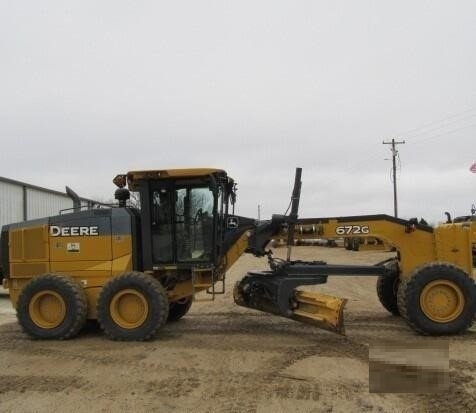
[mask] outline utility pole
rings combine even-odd
[[[397,148],[396,150],[396,145],[401,144],[405,144],[405,141],[397,141],[396,142],[394,138],[392,138],[391,142],[387,142],[383,141],[382,143],[392,145],[391,147],[392,157],[393,169],[393,173],[394,205],[394,216],[398,218],[397,190],[396,173],[396,157],[398,153]]]
[[[258,221],[262,220],[261,219],[261,206],[262,205],[258,204],[258,209],[257,207],[258,213]]]

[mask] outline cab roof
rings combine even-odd
[[[149,180],[157,180],[175,178],[198,178],[208,176],[212,174],[221,174],[226,175],[225,171],[221,169],[211,168],[185,168],[181,169],[148,170],[138,171],[129,171],[127,174],[127,181],[129,189],[134,190],[138,189],[137,185],[140,181]]]

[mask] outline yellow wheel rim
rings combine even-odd
[[[58,327],[64,321],[66,314],[66,305],[62,296],[56,292],[51,290],[44,290],[35,294],[30,301],[29,306],[29,315],[34,324],[41,328],[48,329],[52,329]]]
[[[133,289],[126,289],[115,294],[110,304],[110,315],[114,322],[122,328],[127,329],[132,329],[141,326],[145,321],[149,312],[149,306],[146,297],[138,291]]]
[[[465,299],[460,287],[453,282],[448,280],[435,280],[426,285],[423,290],[420,297],[420,304],[423,311],[426,316],[433,321],[441,323],[450,322],[455,320],[462,314],[465,303]]]

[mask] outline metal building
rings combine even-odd
[[[0,176],[0,227],[6,224],[55,215],[57,215],[62,210],[73,208],[73,200],[65,193],[29,184]],[[80,198],[82,206],[92,207],[100,204],[99,202],[84,198]]]

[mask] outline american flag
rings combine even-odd
[[[469,169],[472,173],[476,173],[476,162],[474,162]]]

